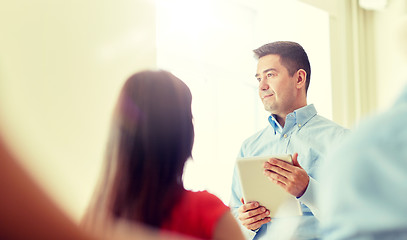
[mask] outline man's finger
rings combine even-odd
[[[239,207],[238,211],[242,213],[255,209],[259,207],[259,203],[257,202],[248,202],[250,203],[243,204],[243,205]]]
[[[249,224],[244,225],[247,226],[245,227],[251,230],[255,230],[261,227],[262,225],[267,223],[271,221],[271,218],[270,217],[266,217],[256,222]]]
[[[290,173],[291,172],[287,170],[278,166],[270,164],[269,162],[265,162],[263,166],[264,167],[266,171],[273,173],[273,172],[283,176],[286,177],[288,177]]]
[[[292,157],[293,165],[294,166],[301,168],[302,168],[299,163],[298,160],[298,153],[294,153]]]
[[[288,181],[288,178],[278,173],[276,173],[272,171],[265,170],[264,173],[264,175],[268,177],[271,180],[276,183],[280,182],[284,184]]]
[[[267,162],[268,163],[271,165],[273,165],[285,170],[289,172],[293,169],[293,165],[282,160],[274,158],[270,158]]]

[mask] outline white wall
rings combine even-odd
[[[159,1],[157,16],[157,41],[158,45],[157,54],[158,65],[173,72],[187,83],[191,90],[193,96],[192,109],[194,117],[195,137],[193,152],[194,159],[186,164],[184,176],[184,184],[187,189],[200,190],[207,190],[217,195],[227,204],[229,200],[234,163],[242,141],[259,128],[257,103],[261,104],[258,98],[256,82],[253,76],[254,62],[252,55],[253,30],[256,11],[252,8],[240,2],[233,2],[221,0],[209,1],[171,0]],[[264,117],[261,126],[267,123]]]
[[[40,182],[74,219],[79,219],[88,201],[96,180],[103,154],[107,131],[113,105],[121,85],[130,74],[143,68],[156,66],[155,53],[155,11],[152,4],[147,0],[95,1],[69,0],[15,0],[0,1],[0,131],[7,136],[13,148],[21,157],[23,162]]]

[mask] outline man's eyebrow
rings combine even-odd
[[[274,68],[270,68],[265,70],[264,69],[263,74],[268,72],[271,71],[278,71]],[[258,73],[256,73],[255,75],[256,79],[260,74]]]

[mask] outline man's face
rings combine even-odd
[[[279,55],[272,54],[262,57],[258,60],[256,78],[259,82],[259,95],[264,105],[266,111],[279,116],[284,116],[293,111],[296,101],[296,78],[297,74],[290,76],[287,69],[281,64]]]

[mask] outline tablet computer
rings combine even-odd
[[[292,160],[291,155],[272,155],[270,156],[238,158],[237,161],[237,167],[241,184],[243,197],[245,202],[256,201],[261,205],[267,208],[270,212],[270,217],[274,218],[283,217],[298,216],[302,215],[302,212],[300,204],[296,197],[293,196],[287,192],[281,187],[274,183],[264,175],[264,163],[271,158],[276,158],[292,164]]]

